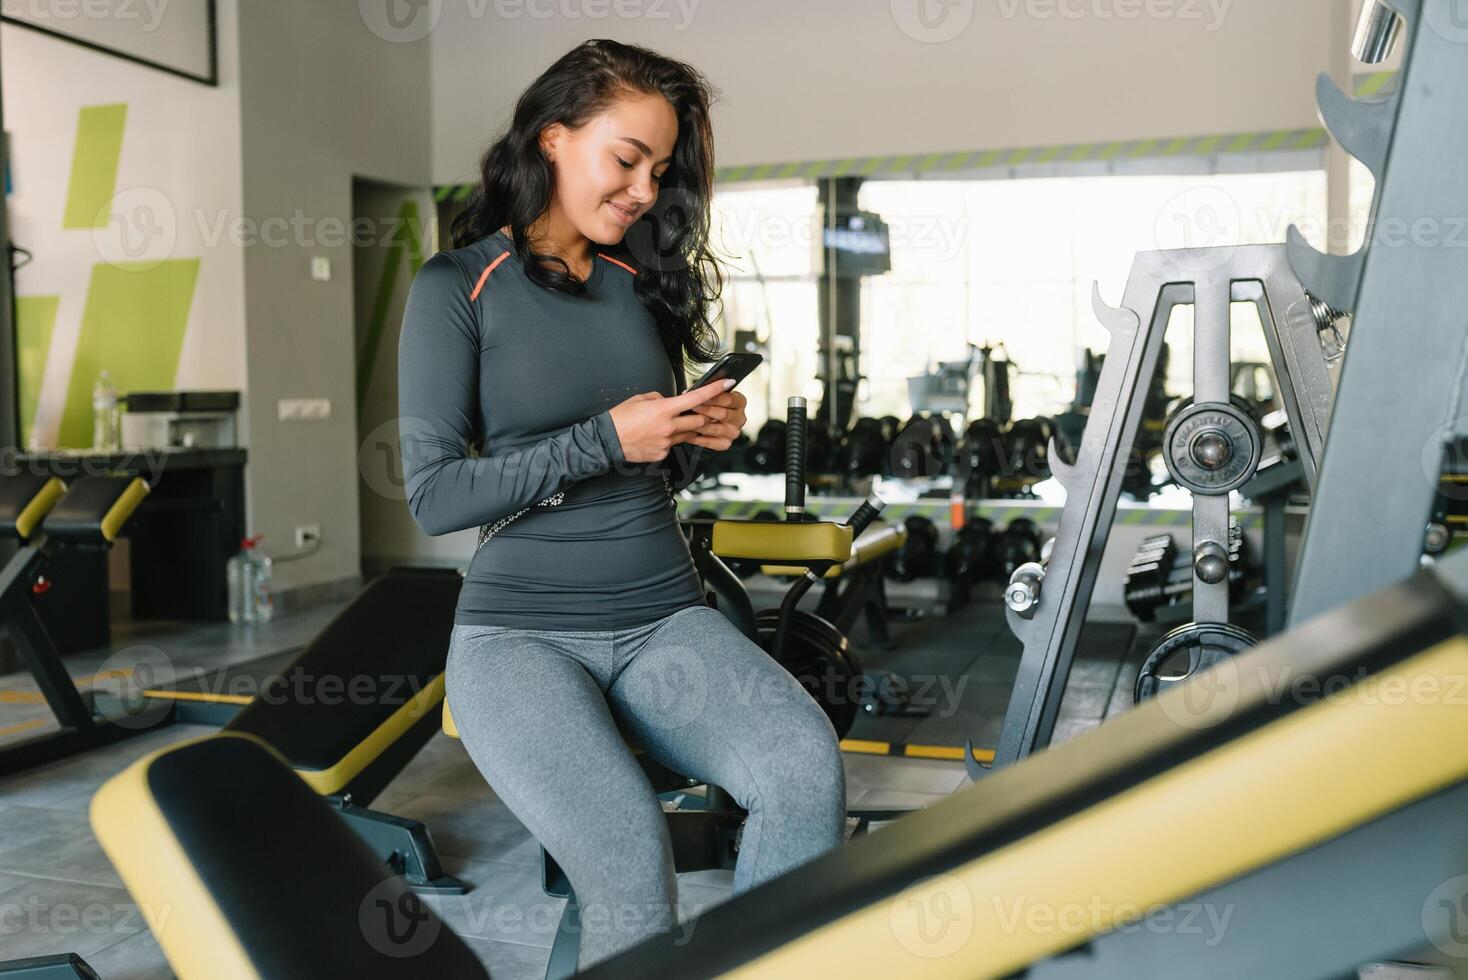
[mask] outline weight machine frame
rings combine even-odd
[[[1096,290],[1092,306],[1112,337],[1075,464],[1065,464],[1052,441],[1051,470],[1068,495],[1041,587],[1036,580],[1036,601],[1026,612],[1007,611],[1009,626],[1024,646],[993,766],[1006,766],[1049,744],[1118,503],[1130,451],[1140,425],[1147,390],[1157,369],[1166,331],[1175,307],[1194,306],[1194,404],[1229,403],[1231,303],[1248,301],[1256,305],[1307,482],[1313,485],[1331,406],[1331,381],[1311,300],[1289,270],[1283,245],[1144,252],[1137,255],[1120,308],[1109,308]],[[1193,495],[1193,547],[1228,542],[1229,495]],[[1206,583],[1195,574],[1193,603],[1196,621],[1227,622],[1229,602],[1228,581]],[[972,776],[981,772],[969,744],[966,758]],[[1148,312],[1145,327],[1135,310]]]

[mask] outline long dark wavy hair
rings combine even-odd
[[[453,248],[465,247],[508,225],[512,232],[514,250],[532,280],[544,287],[579,296],[586,289],[560,257],[532,253],[526,230],[548,209],[554,182],[551,166],[539,148],[542,129],[558,122],[573,130],[581,127],[625,93],[661,94],[673,107],[679,124],[671,163],[659,185],[657,203],[608,254],[617,255],[639,270],[634,282],[636,295],[651,313],[675,371],[677,388],[682,390],[687,363],[708,363],[720,355],[719,339],[714,327],[724,280],[722,271],[708,243],[714,166],[709,107],[715,92],[702,75],[690,66],[644,48],[605,39],[584,41],[554,63],[520,95],[509,128],[494,140],[481,159],[481,183],[450,225]]]

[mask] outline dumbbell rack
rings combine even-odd
[[[1094,304],[1118,357],[1108,356],[1076,466],[1055,466],[1069,497],[1049,565],[1020,570],[1007,595],[1010,626],[1025,646],[994,764],[1010,764],[1049,744],[1119,491],[1117,464],[1136,435],[1146,379],[1152,377],[1172,307],[1195,303],[1195,397],[1202,411],[1227,408],[1229,301],[1254,301],[1258,308],[1303,471],[1313,497],[1291,607],[1292,624],[1404,578],[1418,565],[1444,444],[1464,433],[1468,394],[1468,260],[1441,241],[1382,242],[1389,217],[1412,228],[1416,219],[1468,214],[1468,188],[1461,165],[1468,151],[1468,66],[1468,32],[1449,19],[1452,0],[1378,0],[1403,17],[1409,38],[1395,94],[1375,104],[1352,101],[1322,75],[1317,89],[1322,117],[1339,142],[1377,176],[1368,245],[1352,257],[1318,254],[1292,227],[1287,244],[1139,254],[1120,309]],[[1194,553],[1201,569],[1208,545],[1225,539],[1228,495],[1204,493],[1194,498]],[[1351,353],[1343,366],[1334,405],[1319,332],[1330,329],[1341,308],[1355,313]],[[1227,582],[1207,583],[1195,572],[1194,613],[1197,621],[1227,622]],[[970,745],[967,760],[971,776],[982,775]],[[1137,310],[1152,314],[1144,330]],[[1312,288],[1307,296],[1293,271]]]

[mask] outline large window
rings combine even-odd
[[[1119,304],[1135,252],[1160,248],[1281,242],[1293,222],[1318,246],[1325,240],[1326,182],[1323,170],[1176,176],[1098,176],[956,181],[914,180],[867,182],[860,191],[859,206],[882,215],[891,229],[892,272],[863,280],[861,369],[866,376],[857,404],[858,415],[910,415],[906,380],[939,361],[962,360],[972,345],[1002,345],[1021,370],[1013,392],[1018,416],[1061,412],[1074,396],[1075,371],[1086,347],[1104,351],[1108,338],[1091,311],[1092,283],[1098,280],[1107,302]],[[764,420],[766,397],[777,418],[788,395],[820,396],[815,379],[818,341],[815,233],[820,221],[815,187],[733,185],[716,195],[716,240],[731,257],[731,281],[726,291],[725,340],[736,330],[753,330],[770,338],[771,370],[749,393],[751,426]],[[1192,352],[1190,311],[1180,311],[1170,330],[1170,391],[1188,393]],[[1235,359],[1268,361],[1257,318],[1236,318]]]

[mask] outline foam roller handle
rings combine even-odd
[[[806,476],[805,472],[807,427],[806,400],[798,396],[789,398],[786,425],[785,462],[786,484],[785,505],[786,519],[800,519],[805,513]]]
[[[861,535],[885,506],[885,502],[874,494],[868,497],[860,506],[847,523],[852,529],[853,540]]]

